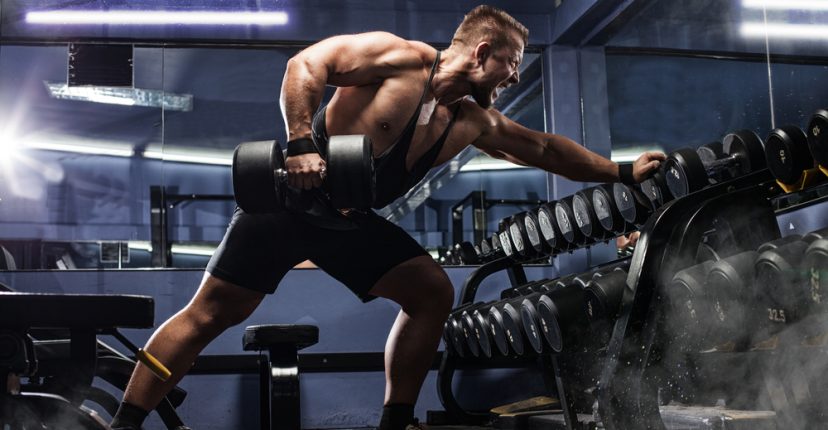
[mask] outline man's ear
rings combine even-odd
[[[491,47],[490,43],[486,41],[482,41],[475,47],[474,52],[474,57],[478,63],[480,65],[484,64],[486,60],[491,53]]]

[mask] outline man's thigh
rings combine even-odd
[[[365,302],[377,298],[368,293],[381,277],[394,268],[403,263],[417,257],[428,255],[424,248],[411,237],[405,230],[373,213],[358,215],[357,222],[359,228],[355,230],[330,232],[331,239],[323,241],[325,248],[315,249],[311,260],[324,271],[344,284]]]

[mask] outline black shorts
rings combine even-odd
[[[237,208],[221,243],[209,262],[206,270],[213,276],[243,287],[269,294],[274,292],[279,282],[289,270],[302,261],[309,260],[346,286],[365,302],[375,298],[367,293],[384,274],[405,261],[428,254],[414,239],[401,228],[374,213],[356,213],[349,216],[358,228],[343,231],[322,228],[308,222],[305,215],[286,210],[278,213],[268,214],[248,214]]]

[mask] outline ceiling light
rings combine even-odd
[[[790,24],[768,24],[761,22],[749,22],[741,24],[740,32],[743,37],[773,38],[796,39],[828,39],[828,26],[824,25]]]
[[[811,10],[815,11],[824,10],[828,10],[828,1],[822,0],[743,0],[742,4],[743,8],[769,9],[786,10]]]
[[[118,25],[259,25],[285,25],[288,21],[288,15],[284,12],[229,12],[207,11],[129,11],[125,10],[105,11],[60,11],[30,12],[26,14],[26,22],[34,24],[76,25],[95,25],[99,24]]]

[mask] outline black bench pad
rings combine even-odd
[[[130,328],[151,328],[154,324],[154,299],[148,296],[119,295],[63,294],[0,292],[0,328],[65,328],[102,329],[123,327]]]
[[[267,349],[272,345],[279,344],[296,344],[297,350],[316,344],[318,340],[319,331],[317,326],[309,325],[285,325],[275,324],[273,325],[259,325],[246,327],[243,339],[243,349],[247,351]]]

